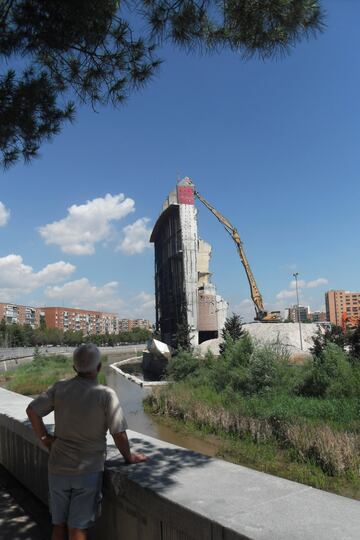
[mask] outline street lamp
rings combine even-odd
[[[300,316],[299,294],[298,287],[298,277],[299,273],[297,272],[293,274],[293,275],[295,279],[296,290],[297,302],[297,306],[298,322],[299,326],[300,344],[301,350],[303,350],[302,330]]]

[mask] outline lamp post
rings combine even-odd
[[[301,350],[303,350],[302,330],[300,316],[299,294],[298,287],[298,272],[297,272],[293,274],[293,275],[295,279],[296,290],[297,302],[297,306],[298,322],[299,326],[300,344]]]

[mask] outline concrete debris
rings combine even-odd
[[[148,342],[147,347],[148,351],[154,355],[164,357],[167,359],[170,359],[172,354],[170,348],[167,344],[155,339],[153,339]]]
[[[293,355],[301,353],[299,333],[299,327],[297,323],[249,323],[242,326],[258,343],[263,344],[279,340],[284,345],[288,348],[289,352]],[[303,348],[304,352],[308,353],[313,343],[312,339],[319,330],[319,325],[315,323],[302,324]],[[223,341],[221,337],[203,342],[198,349],[201,354],[205,354],[209,350],[217,356],[219,353],[219,344]]]
[[[142,364],[142,368],[144,376],[152,378],[153,377],[161,378],[165,373],[168,362],[172,355],[172,350],[167,344],[155,339],[153,339],[148,342],[146,351],[143,351]]]

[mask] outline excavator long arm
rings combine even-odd
[[[238,232],[236,228],[204,198],[199,192],[195,191],[196,197],[203,203],[225,228],[232,238],[235,243],[242,263],[244,267],[250,288],[251,297],[255,305],[256,317],[257,320],[263,320],[266,315],[264,308],[262,296],[257,286],[256,281],[246,256],[243,245]]]

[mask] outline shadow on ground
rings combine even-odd
[[[49,540],[51,531],[50,517],[47,507],[40,501],[12,476],[0,465],[0,540]]]

